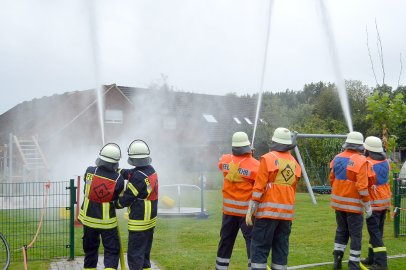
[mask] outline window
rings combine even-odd
[[[213,123],[217,123],[217,121],[213,115],[205,114],[203,114],[203,116],[207,122]]]
[[[123,124],[123,111],[121,110],[106,110],[105,113],[105,117],[104,121],[105,123],[114,124]]]
[[[237,124],[241,124],[241,122],[237,117],[233,117],[234,120]]]
[[[250,119],[246,117],[244,117],[244,119],[248,124],[252,125],[252,123]]]

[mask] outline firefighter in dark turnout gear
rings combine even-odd
[[[114,270],[118,267],[120,247],[120,242],[117,227],[117,222],[116,211],[114,205],[114,201],[124,189],[124,180],[122,176],[116,172],[121,155],[119,146],[113,143],[108,143],[100,150],[100,154],[96,161],[96,167],[88,167],[84,176],[85,185],[84,186],[84,200],[79,215],[79,220],[84,226],[83,245],[83,249],[85,253],[84,266],[84,270],[96,270],[98,259],[98,251],[100,244],[100,236],[104,247],[104,263],[105,269]]]
[[[150,151],[148,146],[143,140],[135,140],[130,145],[128,149],[128,163],[136,168],[130,169],[124,169],[120,170],[121,175],[128,180],[128,184],[124,193],[115,203],[118,208],[128,207],[128,228],[129,232],[127,257],[130,270],[151,270],[150,255],[153,239],[154,229],[156,225],[158,198],[158,179],[156,171],[151,165]]]
[[[368,232],[370,237],[369,240],[368,257],[361,261],[364,265],[370,265],[369,269],[376,270],[387,270],[387,251],[383,241],[384,226],[387,210],[390,208],[392,195],[390,186],[388,182],[389,178],[390,166],[389,162],[386,158],[382,145],[382,142],[379,138],[372,136],[366,138],[364,143],[365,151],[369,167],[368,173],[369,185],[369,194],[371,198],[372,216],[366,220]]]
[[[223,172],[224,177],[223,188],[223,210],[222,225],[220,233],[221,238],[218,247],[216,262],[216,270],[223,270],[228,269],[236,237],[240,228],[245,240],[248,260],[248,269],[251,269],[250,254],[251,233],[252,227],[245,225],[245,215],[248,208],[248,204],[252,194],[252,190],[259,165],[259,162],[252,155],[252,151],[247,134],[243,132],[235,132],[232,137],[232,154],[223,155],[218,164],[219,169]]]
[[[335,210],[337,227],[335,236],[333,256],[334,256],[334,262],[333,269],[337,270],[342,268],[342,259],[349,240],[351,238],[348,266],[348,270],[360,270],[360,265],[361,245],[363,221],[363,212],[366,211],[366,219],[372,215],[372,209],[370,205],[370,199],[368,191],[368,171],[367,160],[362,154],[364,150],[362,134],[354,131],[349,133],[343,146],[344,151],[335,156],[330,165],[330,183],[332,188],[332,192],[330,206]]]

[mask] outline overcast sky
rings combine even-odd
[[[262,89],[269,91],[300,90],[306,83],[322,81],[335,82],[334,64],[339,68],[344,79],[359,80],[372,87],[375,83],[368,54],[366,28],[369,34],[369,43],[378,81],[382,83],[382,73],[377,47],[376,19],[382,42],[384,63],[386,74],[385,82],[397,88],[400,72],[400,54],[403,54],[404,67],[400,79],[400,85],[406,85],[406,37],[404,33],[406,25],[406,0],[339,0],[323,1],[331,23],[327,28],[321,16],[320,0],[273,0],[270,34],[264,83],[261,88],[261,78],[269,17],[269,0],[148,0],[126,1],[99,0],[95,2],[80,0],[0,0],[0,68],[1,96],[0,114],[24,101],[64,92],[94,88],[99,84],[113,84],[135,87],[142,87],[161,82],[161,74],[167,75],[167,81],[174,89],[198,93],[223,94],[234,92],[238,94],[254,94]],[[337,53],[338,64],[332,60],[326,29],[330,29]]]

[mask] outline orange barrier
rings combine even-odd
[[[77,176],[77,186],[76,203],[76,213],[75,217],[74,226],[78,227],[82,226],[82,224],[78,219],[79,214],[80,210],[80,187],[81,177],[79,176]]]

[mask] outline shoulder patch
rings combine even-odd
[[[91,181],[93,176],[95,175],[91,173],[87,173],[86,176],[86,180]]]
[[[241,168],[239,168],[238,171],[241,175],[245,176],[249,176],[250,174],[250,170]]]

